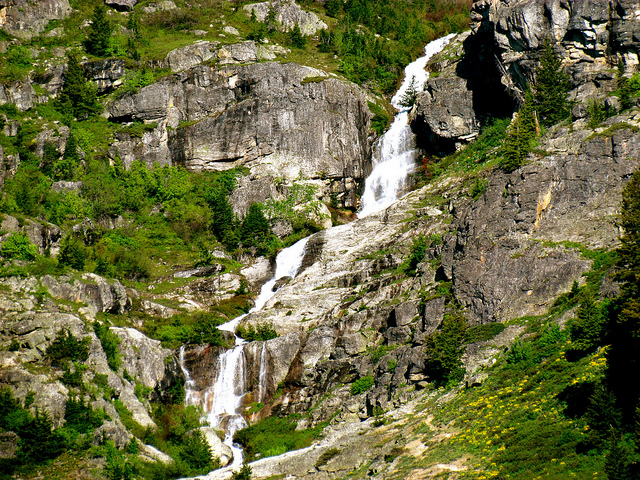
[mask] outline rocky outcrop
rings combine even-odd
[[[0,6],[0,27],[6,32],[19,38],[28,39],[44,31],[47,24],[51,20],[64,18],[69,15],[71,11],[71,7],[68,0],[41,0],[37,1],[29,0],[8,0],[5,4]]]
[[[11,234],[18,232],[23,232],[28,236],[30,241],[37,247],[40,254],[44,254],[49,252],[55,255],[58,251],[60,242],[64,232],[57,226],[44,221],[38,222],[28,219],[19,222],[16,218],[9,215],[3,215],[0,225],[0,230],[2,233],[0,236],[0,243],[4,242]]]
[[[119,11],[132,11],[135,6],[138,2],[138,0],[105,0],[105,4]]]
[[[56,298],[68,301],[85,303],[87,305],[84,313],[92,317],[98,312],[105,312],[117,314],[122,314],[128,309],[130,302],[125,288],[116,280],[109,282],[96,274],[84,273],[80,278],[66,277],[55,278],[49,275],[43,276],[40,281],[42,285],[48,289],[49,294]]]
[[[482,0],[474,3],[471,13],[472,31],[460,36],[448,47],[430,61],[426,69],[439,75],[427,82],[424,93],[419,95],[412,117],[412,126],[418,135],[418,142],[430,153],[447,154],[476,135],[479,130],[478,119],[489,116],[496,117],[510,115],[517,102],[521,102],[528,84],[533,83],[541,49],[545,41],[551,42],[555,52],[562,60],[571,82],[570,99],[578,102],[584,112],[589,100],[596,98],[604,101],[617,87],[616,68],[619,63],[623,65],[627,76],[640,69],[636,31],[640,31],[640,22],[635,13],[640,7],[639,1],[525,0],[516,2],[504,0]],[[578,105],[578,117],[585,117]]]
[[[100,93],[107,93],[122,84],[122,80],[125,74],[125,64],[123,60],[119,59],[105,59],[102,60],[87,62],[83,64],[87,77],[93,79]]]
[[[576,242],[589,248],[610,248],[616,244],[619,232],[610,225],[619,205],[621,191],[626,179],[639,168],[640,136],[636,133],[638,117],[632,114],[609,119],[594,135],[590,129],[571,132],[568,128],[556,128],[539,146],[547,155],[538,158],[530,156],[531,163],[512,174],[496,173],[490,177],[487,191],[477,202],[459,201],[453,204],[455,235],[448,238],[442,256],[442,265],[447,276],[452,279],[456,296],[475,320],[483,323],[507,318],[538,314],[546,309],[551,292],[567,291],[590,263],[578,250],[563,246],[563,242]],[[613,125],[619,126],[611,135],[601,133]]]
[[[144,88],[138,93],[114,102],[108,109],[108,117],[114,121],[132,121],[157,122],[157,128],[137,140],[121,133],[113,149],[128,166],[137,157],[149,164],[180,164],[191,170],[225,170],[242,164],[251,170],[250,180],[270,176],[292,181],[300,177],[321,178],[329,196],[332,180],[340,180],[352,186],[366,175],[370,154],[369,128],[371,116],[364,93],[354,85],[330,76],[319,70],[294,64],[258,63],[249,65],[218,67],[198,66]]]
[[[294,0],[277,0],[273,1],[257,3],[246,5],[242,8],[249,13],[254,12],[257,20],[260,22],[265,22],[271,10],[273,10],[276,24],[285,32],[292,30],[297,24],[302,34],[307,36],[314,35],[317,31],[328,28],[326,24],[314,13],[304,11]]]

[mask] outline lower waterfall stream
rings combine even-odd
[[[425,48],[425,55],[405,68],[405,80],[391,102],[399,111],[389,129],[380,139],[373,158],[374,168],[371,174],[366,180],[361,209],[357,216],[363,217],[384,209],[389,206],[405,193],[408,175],[415,169],[415,138],[408,123],[410,107],[401,107],[401,101],[411,84],[420,92],[429,76],[424,67],[428,60],[443,49],[454,35],[452,34],[429,43]],[[240,446],[233,444],[233,436],[238,430],[247,426],[242,410],[243,399],[246,394],[246,378],[244,345],[245,341],[235,336],[235,347],[219,355],[217,374],[214,384],[206,390],[201,400],[192,391],[194,383],[184,363],[184,345],[180,351],[180,366],[185,377],[185,404],[190,405],[201,403],[207,415],[207,421],[211,427],[218,428],[225,432],[224,443],[230,447],[233,453],[233,460],[228,466],[235,470],[243,463],[243,452]],[[261,291],[251,311],[218,327],[222,330],[234,333],[241,320],[248,314],[262,309],[266,303],[275,293],[274,288],[276,281],[284,277],[295,277],[301,266],[308,237],[279,252],[276,261],[275,276],[261,287]],[[267,366],[268,357],[265,344],[260,352],[260,365],[258,390],[259,402],[264,401],[266,394]]]

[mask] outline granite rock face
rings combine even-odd
[[[446,154],[473,138],[480,132],[477,119],[489,115],[495,117],[509,115],[522,99],[527,86],[535,80],[535,72],[543,43],[548,40],[563,63],[563,67],[571,82],[570,100],[577,100],[575,111],[577,117],[584,117],[587,103],[593,99],[606,100],[617,87],[616,78],[618,63],[623,64],[627,77],[640,69],[639,44],[640,21],[636,14],[640,7],[638,0],[543,0],[508,1],[504,0],[482,0],[474,3],[471,11],[472,31],[458,36],[448,47],[429,62],[427,70],[439,74],[427,82],[424,92],[419,95],[412,117],[412,126],[422,146],[433,153]]]
[[[71,11],[71,7],[68,0],[7,0],[0,5],[0,27],[6,32],[19,38],[28,39],[44,31],[46,26],[50,20],[58,19],[62,19],[69,15]]]
[[[144,88],[138,93],[114,102],[108,109],[108,117],[114,121],[135,121],[154,122],[158,126],[138,139],[120,133],[112,154],[118,153],[127,166],[137,157],[149,164],[180,164],[193,171],[229,169],[241,165],[251,170],[250,181],[268,177],[279,177],[289,181],[302,177],[322,180],[322,192],[329,196],[334,180],[353,187],[368,173],[372,138],[368,135],[371,115],[365,94],[353,84],[331,77],[319,70],[294,64],[266,63],[218,67],[197,66]]]
[[[307,36],[314,35],[317,31],[328,28],[326,24],[315,14],[304,10],[293,0],[276,0],[274,1],[257,3],[246,5],[242,8],[249,13],[254,12],[257,20],[260,22],[265,22],[269,13],[272,8],[275,15],[275,21],[282,31],[289,31],[293,29],[295,25],[298,25],[302,34]]]

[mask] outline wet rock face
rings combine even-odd
[[[29,0],[7,0],[0,3],[0,27],[6,32],[19,38],[28,39],[42,32],[50,20],[61,19],[69,15],[71,11],[71,7],[68,0],[41,0],[37,1]]]
[[[251,178],[278,177],[293,180],[300,176],[326,179],[328,195],[331,179],[363,179],[370,157],[369,125],[371,116],[365,95],[354,85],[330,77],[318,70],[293,64],[257,63],[222,67],[197,66],[143,89],[138,93],[115,102],[107,111],[111,120],[157,122],[157,128],[137,139],[122,134],[114,148],[127,166],[137,157],[149,164],[181,164],[191,170],[225,170],[243,164],[251,169]]]

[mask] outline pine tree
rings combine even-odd
[[[45,142],[41,170],[43,174],[53,178],[54,172],[54,167],[59,157],[58,151],[55,146],[52,142]]]
[[[73,132],[70,132],[65,146],[65,150],[62,158],[54,164],[53,178],[57,180],[73,181],[76,176],[80,162],[80,157],[78,153],[78,145]]]
[[[416,85],[415,76],[413,76],[410,83],[405,92],[402,96],[399,102],[400,106],[407,108],[411,108],[415,103],[419,92]]]
[[[246,215],[243,220],[240,229],[240,240],[245,247],[252,247],[250,246],[260,247],[269,236],[271,232],[270,226],[260,207],[257,203],[252,203],[249,208]]]
[[[610,333],[608,340],[610,346],[607,356],[606,382],[616,397],[618,405],[622,411],[626,422],[631,423],[640,402],[640,385],[629,380],[629,372],[640,368],[640,171],[636,171],[623,190],[618,226],[623,229],[617,262],[618,272],[615,278],[622,282],[621,293],[616,302],[608,326]]]
[[[89,82],[85,78],[84,68],[79,62],[77,54],[70,53],[68,56],[68,65],[64,77],[64,84],[57,101],[57,109],[66,116],[82,119],[94,114],[100,114],[102,107],[97,100],[96,88]]]
[[[555,124],[569,116],[570,111],[568,99],[567,99],[570,86],[569,78],[562,70],[562,63],[559,57],[555,53],[551,44],[546,40],[543,46],[539,64],[535,74],[535,95],[534,97],[536,110],[543,124],[547,126]]]
[[[295,24],[294,28],[290,31],[289,38],[290,42],[293,47],[301,49],[305,47],[306,43],[306,37],[302,35],[299,25]]]
[[[85,51],[90,54],[100,57],[104,57],[108,55],[110,50],[111,36],[113,29],[110,23],[106,17],[106,7],[100,3],[94,10],[92,21],[87,38],[84,42]]]
[[[520,167],[524,162],[524,160],[533,147],[533,143],[536,137],[536,126],[533,108],[533,97],[529,90],[525,96],[524,104],[509,127],[501,148],[501,165],[502,169],[509,173]]]

